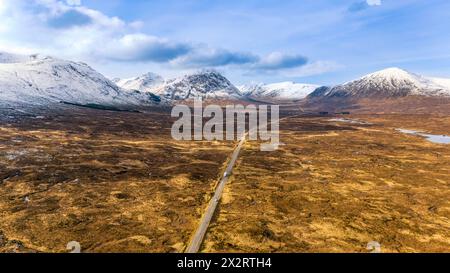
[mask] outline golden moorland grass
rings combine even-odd
[[[283,144],[277,152],[260,152],[258,143],[247,142],[232,178],[225,191],[225,195],[218,214],[209,231],[202,252],[367,252],[367,244],[372,241],[380,242],[382,252],[448,252],[450,248],[450,146],[445,144],[434,144],[421,137],[408,135],[395,131],[397,127],[423,130],[433,133],[450,133],[450,122],[448,118],[424,116],[371,116],[353,116],[373,122],[365,125],[329,121],[329,118],[291,118],[281,122],[281,140]]]
[[[202,247],[203,252],[367,252],[367,242],[378,241],[385,252],[449,252],[450,245],[450,145],[433,144],[421,137],[399,133],[395,128],[414,129],[439,134],[450,134],[450,121],[448,116],[428,115],[357,115],[350,118],[365,120],[373,124],[360,124],[331,121],[329,117],[294,117],[283,119],[280,128],[282,146],[276,152],[260,152],[260,142],[246,142]],[[196,227],[234,146],[234,142],[177,142],[170,137],[171,118],[167,111],[153,110],[146,113],[123,113],[74,108],[69,111],[45,113],[40,116],[10,117],[0,123],[0,252],[66,252],[66,244],[71,241],[79,241],[84,252],[180,252],[184,250]],[[300,114],[291,109],[280,116]]]
[[[229,142],[178,142],[170,138],[171,114],[155,112],[144,114],[72,109],[71,114],[49,113],[45,117],[18,119],[0,125],[0,252],[18,251],[67,252],[66,246],[69,241],[79,241],[83,252],[178,252],[183,251],[214,188],[226,160],[233,148]]]

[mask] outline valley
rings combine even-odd
[[[109,266],[127,271],[144,267],[151,271],[159,267],[171,272],[280,272],[310,267],[355,268],[354,258],[370,267],[383,268],[383,259],[402,264],[417,268],[416,264],[445,267],[450,250],[450,13],[450,1],[394,0],[199,1],[173,0],[132,1],[118,0],[0,0],[0,249],[1,267],[36,271],[40,264],[48,271],[58,255],[63,259],[77,259],[77,263],[64,262],[64,267],[89,268]],[[418,256],[429,256],[443,261],[422,262]],[[378,255],[374,253],[393,253],[402,255]]]
[[[200,252],[367,252],[367,242],[379,241],[383,252],[441,252],[450,249],[450,220],[449,185],[450,147],[396,131],[398,127],[423,131],[432,134],[450,134],[450,121],[448,116],[433,115],[365,114],[318,116],[304,114],[294,106],[281,108],[280,138],[283,145],[275,152],[260,152],[260,142],[246,141],[200,248]],[[16,112],[2,112],[0,153],[0,252],[67,252],[66,244],[71,241],[79,241],[83,252],[183,252],[193,235],[221,177],[235,146],[234,142],[172,141],[170,134],[171,118],[169,109],[154,107],[142,113],[118,112],[66,106],[60,110],[39,112],[25,116]],[[345,123],[331,120],[335,118],[360,120],[368,123]]]
[[[0,252],[68,252],[68,242],[78,242],[83,253],[119,252],[368,252],[367,243],[380,243],[382,252],[446,252],[450,247],[450,146],[431,138],[446,139],[450,134],[450,87],[447,79],[423,76],[394,67],[381,70],[342,84],[326,86],[288,81],[237,86],[216,70],[203,70],[166,79],[152,72],[126,79],[109,79],[86,64],[36,54],[27,56],[0,52],[0,220]],[[170,132],[176,119],[171,116],[172,107],[179,104],[194,105],[194,99],[204,99],[204,105],[215,104],[219,110],[228,105],[270,104],[280,106],[279,150],[262,153],[260,141],[217,141],[176,141]]]

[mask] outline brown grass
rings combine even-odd
[[[373,125],[351,125],[344,123],[329,122],[326,118],[307,118],[287,119],[282,123],[281,140],[285,145],[276,152],[266,153],[259,151],[259,143],[247,143],[231,182],[227,187],[225,199],[216,220],[210,230],[202,251],[207,252],[367,252],[367,244],[371,241],[379,241],[384,252],[448,252],[450,248],[450,146],[434,144],[420,137],[410,136],[394,131],[392,126],[401,125],[414,128],[449,133],[450,125],[448,118],[432,118],[441,125],[435,128],[432,121],[424,125],[430,117],[395,116],[396,120],[391,116],[379,116],[367,120],[378,122]]]

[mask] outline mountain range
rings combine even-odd
[[[239,88],[243,95],[249,98],[258,99],[264,99],[287,100],[298,100],[306,98],[308,95],[320,87],[319,85],[307,84],[291,82],[279,82],[281,83],[263,84],[253,84],[240,86]]]
[[[346,83],[334,86],[321,86],[310,84],[286,82],[267,84],[259,83],[236,87],[225,77],[216,71],[206,70],[176,78],[166,80],[157,74],[149,73],[137,77],[126,79],[116,79],[110,80],[84,63],[64,60],[36,54],[27,56],[0,52],[0,104],[15,105],[20,104],[43,105],[61,102],[84,105],[88,104],[142,106],[164,104],[201,97],[207,99],[265,100],[276,101],[311,101],[333,99],[347,99],[394,98],[414,96],[431,97],[450,97],[450,79],[434,78],[421,76],[398,68],[390,68],[376,72]]]

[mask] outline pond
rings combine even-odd
[[[371,123],[363,121],[351,119],[343,118],[332,118],[334,119],[329,119],[329,121],[336,122],[344,122],[353,124],[370,125],[371,125]]]
[[[418,131],[405,129],[395,129],[398,131],[407,134],[416,135],[424,137],[429,141],[440,144],[449,144],[450,142],[450,136],[442,135],[436,135],[424,133]]]

